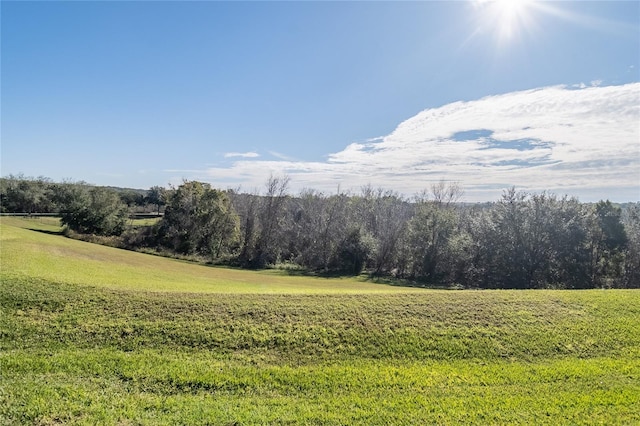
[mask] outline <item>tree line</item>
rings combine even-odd
[[[123,190],[94,186],[81,182],[53,182],[48,179],[10,176],[0,180],[0,197],[2,212],[57,213],[67,229],[82,234],[116,236],[122,247],[204,258],[210,262],[248,268],[282,267],[302,272],[339,275],[368,273],[372,276],[404,279],[417,284],[474,288],[640,288],[640,203],[629,203],[622,207],[608,201],[581,203],[577,199],[545,192],[531,193],[507,189],[498,201],[482,204],[460,204],[462,189],[456,184],[438,183],[409,199],[393,191],[366,186],[357,193],[338,192],[332,195],[308,188],[295,196],[288,193],[289,178],[273,176],[267,180],[264,191],[252,193],[217,189],[206,183],[188,180],[176,187],[154,187],[147,191]],[[127,226],[131,211],[163,214],[155,225],[140,227]]]

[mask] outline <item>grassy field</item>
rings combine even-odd
[[[43,218],[29,219],[4,217],[0,219],[0,239],[2,247],[3,276],[21,278],[39,279],[50,282],[136,290],[171,292],[240,293],[330,293],[389,292],[398,291],[398,287],[377,285],[358,278],[328,279],[313,277],[293,277],[278,271],[253,272],[244,270],[225,268],[216,268],[92,244],[62,237],[56,234],[60,229],[58,220],[54,218]]]
[[[447,291],[412,289],[371,283],[364,280],[292,277],[278,271],[254,272],[208,267],[89,244],[55,235],[57,223],[41,219],[0,218],[0,424],[500,424],[640,424],[640,292],[620,290],[576,291]]]

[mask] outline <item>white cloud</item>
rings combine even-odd
[[[269,151],[269,154],[281,160],[290,161],[295,161],[295,159],[294,158],[278,152],[274,151]]]
[[[585,201],[602,198],[640,199],[640,82],[621,86],[575,87],[558,86],[504,94],[467,102],[459,102],[425,110],[403,122],[390,135],[346,146],[342,151],[329,154],[326,162],[272,161],[236,161],[229,167],[215,167],[200,171],[194,178],[209,180],[219,185],[233,186],[240,183],[245,187],[261,188],[270,173],[290,175],[293,190],[310,187],[329,192],[338,189],[357,189],[369,183],[410,195],[428,187],[432,182],[442,180],[461,182],[465,190],[465,199],[469,201],[496,200],[504,188],[515,186],[519,189],[538,191],[546,189],[562,194],[576,195]]]
[[[241,157],[242,158],[256,158],[261,156],[258,153],[254,152],[247,152],[243,153],[235,152],[224,153],[224,157],[227,158]]]

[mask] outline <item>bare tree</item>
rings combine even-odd
[[[243,231],[244,235],[241,252],[239,257],[241,264],[248,267],[260,268],[276,261],[278,257],[278,246],[276,242],[283,220],[282,214],[287,196],[288,185],[291,179],[287,176],[277,176],[271,175],[266,183],[266,192],[264,196],[250,195],[244,199],[244,209],[240,209],[244,227]]]

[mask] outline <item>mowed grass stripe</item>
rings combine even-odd
[[[224,357],[249,355],[296,364],[357,358],[384,359],[511,359],[523,361],[557,357],[640,356],[640,293],[635,291],[429,291],[418,293],[377,294],[237,294],[167,293],[116,290],[39,281],[14,279],[4,282],[0,296],[4,340],[0,342],[0,350],[79,347],[85,348],[106,347],[129,351],[152,348],[185,351],[211,350]]]
[[[1,405],[0,412],[8,418],[83,424],[95,421],[111,423],[126,422],[145,424],[283,424],[425,424],[634,424],[639,419],[637,409],[640,399],[640,361],[600,358],[585,360],[558,360],[531,363],[493,362],[488,363],[462,362],[391,363],[376,361],[360,361],[296,367],[286,366],[260,366],[223,363],[204,354],[179,354],[149,351],[131,353],[103,350],[87,350],[42,354],[6,353],[0,356],[0,368],[13,372],[5,377],[5,384],[12,389],[19,389],[15,396],[26,402],[23,406]],[[0,402],[9,395],[0,393]]]
[[[0,261],[3,279],[14,277],[28,277],[47,281],[123,289],[168,292],[233,293],[354,293],[419,291],[380,284],[371,283],[359,278],[327,279],[323,278],[291,276],[281,271],[249,271],[218,267],[212,267],[78,241],[29,229],[34,228],[51,232],[55,229],[49,221],[44,226],[35,219],[23,219],[2,217],[0,221]]]

